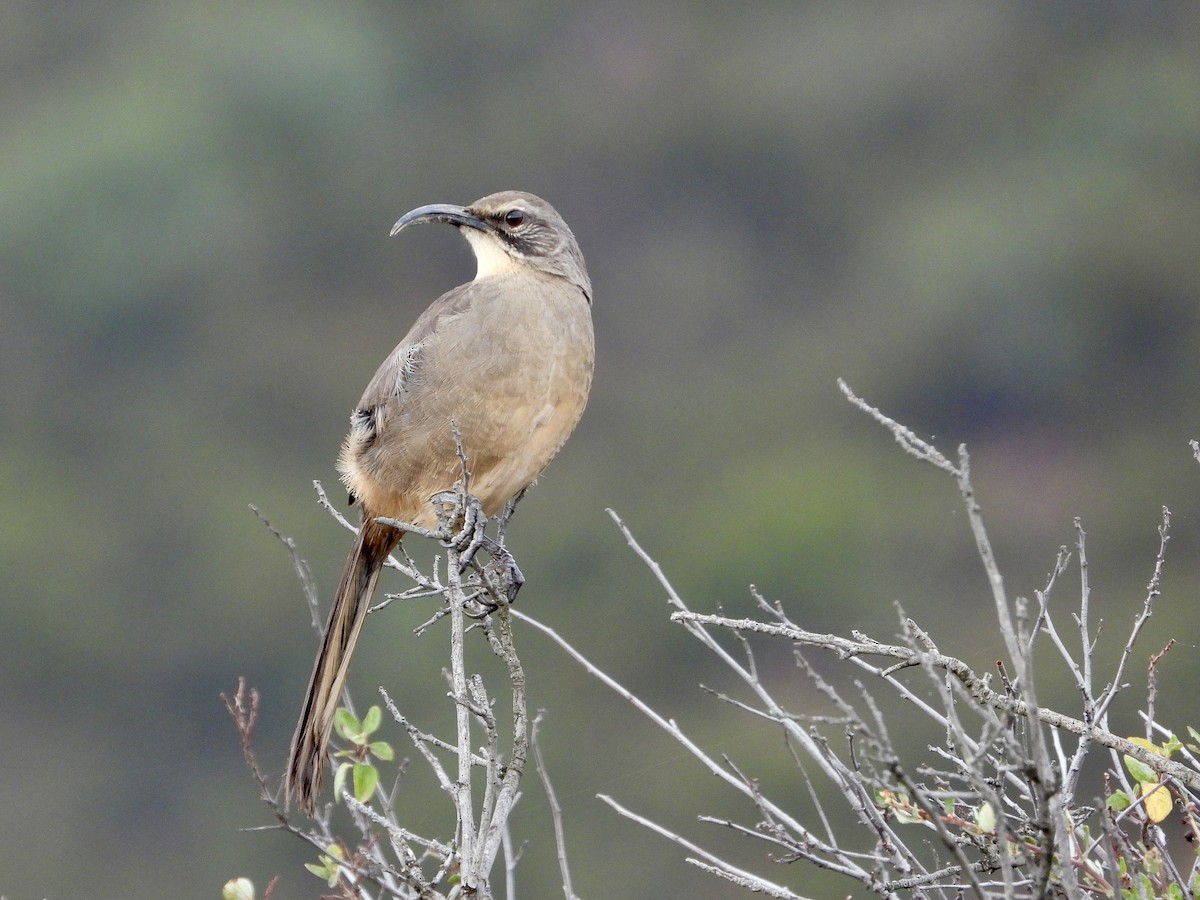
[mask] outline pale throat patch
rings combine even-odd
[[[470,227],[464,227],[460,229],[471,246],[477,260],[477,268],[476,281],[517,269],[520,263],[507,253],[493,237]]]

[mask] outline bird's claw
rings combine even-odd
[[[484,537],[483,548],[493,559],[499,572],[501,580],[500,588],[503,592],[504,600],[499,602],[480,595],[472,599],[481,609],[477,614],[467,613],[472,619],[484,619],[497,611],[501,605],[510,605],[515,602],[516,596],[525,580],[524,576],[510,551],[489,536]]]
[[[465,508],[462,527],[458,532],[447,539],[444,544],[459,553],[459,570],[460,574],[468,568],[479,549],[485,545],[486,536],[485,531],[488,520],[479,501],[472,496],[468,496]]]
[[[454,550],[458,555],[458,568],[460,575],[471,565],[480,549],[485,550],[495,561],[500,574],[505,602],[512,604],[525,580],[524,576],[510,551],[485,532],[488,520],[479,501],[474,497],[468,495],[463,513],[462,526],[458,531],[442,540],[443,545]],[[495,611],[496,605],[478,600],[486,609],[485,615]]]
[[[514,602],[521,587],[525,583],[525,578],[514,557],[508,549],[490,537],[484,536],[484,545],[487,551],[496,562],[501,574],[506,601],[510,604]]]

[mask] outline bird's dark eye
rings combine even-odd
[[[526,214],[522,211],[518,209],[513,209],[504,214],[504,221],[509,227],[516,228],[523,224],[526,218]]]

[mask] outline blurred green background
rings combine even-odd
[[[1199,436],[1196,352],[1200,338],[1200,7],[1193,3],[454,3],[91,3],[8,0],[0,14],[0,724],[0,895],[23,898],[214,897],[227,877],[282,878],[276,898],[315,898],[324,886],[301,868],[309,850],[284,834],[238,832],[268,822],[217,697],[244,674],[264,697],[256,750],[278,774],[316,644],[287,554],[246,508],[252,502],[300,544],[327,599],[350,539],[313,501],[314,477],[337,495],[333,460],[360,389],[428,301],[474,273],[468,248],[450,229],[421,229],[390,241],[388,228],[408,208],[516,187],[546,196],[575,229],[595,282],[598,364],[591,404],[576,436],[520,510],[510,539],[529,581],[520,603],[717,752],[776,785],[803,818],[809,804],[777,731],[714,702],[697,684],[736,690],[717,665],[667,622],[662,592],[628,551],[603,509],[617,508],[696,609],[748,613],[750,581],[812,629],[894,635],[898,601],[953,652],[983,666],[999,652],[987,591],[955,489],[946,477],[903,456],[888,435],[840,399],[836,378],[948,450],[968,442],[981,501],[1012,593],[1032,595],[1080,515],[1088,532],[1095,615],[1107,620],[1098,657],[1113,660],[1151,576],[1161,505],[1176,513],[1164,591],[1113,724],[1136,734],[1146,657],[1173,636],[1181,642],[1164,663],[1160,718],[1177,727],[1196,721],[1199,476],[1186,440]],[[845,896],[852,885],[763,861],[764,851],[694,821],[703,812],[754,822],[754,813],[538,634],[518,633],[565,821],[577,891],[584,897],[741,897],[682,863],[682,852],[617,817],[593,797],[601,791],[809,895]],[[383,683],[418,724],[440,729],[448,712],[438,674],[443,636],[410,637],[429,609],[392,607],[369,627],[351,678],[362,703]],[[514,828],[530,841],[518,874],[524,897],[560,897],[544,797],[531,779]],[[782,647],[764,656],[764,671],[798,710],[818,707]],[[431,792],[417,819],[433,833],[450,805]],[[1062,678],[1041,697],[1069,707],[1076,695]],[[1065,617],[1079,579],[1066,578],[1056,598]]]

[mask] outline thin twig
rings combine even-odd
[[[544,715],[544,710],[539,710],[532,723],[531,734],[531,746],[536,770],[542,783],[551,812],[557,855],[565,900],[578,900],[574,892],[571,880],[566,850],[565,834],[561,807],[559,803],[543,758],[538,736],[538,727]]]
[[[812,633],[796,627],[716,615],[676,612],[671,615],[672,619],[693,621],[699,624],[760,633],[784,637],[797,643],[825,648],[844,658],[873,655],[899,659],[910,665],[928,664],[952,674],[976,701],[996,711],[1025,716],[1031,713],[1030,707],[1022,700],[998,693],[987,687],[986,679],[961,660],[948,655],[924,653],[905,646],[884,644],[876,641],[857,641],[829,634]],[[1041,723],[1079,735],[1088,735],[1098,743],[1120,753],[1132,756],[1164,775],[1177,778],[1189,787],[1200,791],[1200,773],[1154,753],[1112,733],[1046,708],[1036,708],[1033,712]]]
[[[784,900],[808,900],[783,886],[767,881],[753,874],[740,869],[675,833],[642,816],[630,811],[607,795],[597,794],[598,798],[607,804],[618,813],[676,843],[708,861],[708,866],[700,866],[710,872],[732,880],[753,891]]]

